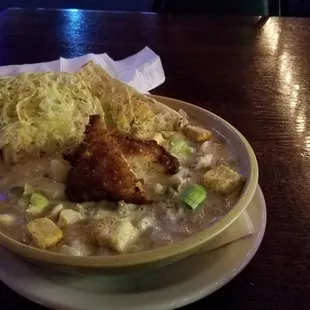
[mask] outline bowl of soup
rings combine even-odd
[[[149,268],[157,268],[174,262],[197,252],[235,221],[250,203],[258,183],[258,167],[255,155],[247,140],[231,125],[209,111],[185,102],[160,96],[151,97],[179,112],[187,122],[181,132],[162,131],[142,142],[137,138],[101,131],[99,121],[94,118],[92,126],[80,146],[66,154],[55,154],[10,166],[0,163],[0,244],[17,255],[37,264],[71,273],[101,272],[106,274],[139,271]],[[127,168],[123,161],[123,156],[131,164]],[[105,135],[104,142],[98,142],[98,137]],[[138,179],[133,184],[133,175]],[[102,155],[106,160],[97,159]],[[119,148],[123,153],[114,150]],[[105,195],[102,200],[102,191]]]

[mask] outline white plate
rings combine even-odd
[[[17,258],[6,250],[0,249],[1,264],[0,269],[0,279],[11,288],[28,299],[54,309],[79,310],[120,310],[124,309],[129,310],[157,310],[174,309],[194,302],[212,293],[230,281],[248,264],[258,249],[264,235],[266,223],[266,207],[264,198],[259,186],[253,199],[247,210],[255,228],[256,233],[211,252],[193,256],[158,270],[140,275],[105,277],[107,276],[75,276],[52,272],[29,264]]]

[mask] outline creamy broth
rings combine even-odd
[[[73,255],[115,255],[119,252],[109,246],[99,245],[93,241],[92,230],[95,224],[108,216],[113,216],[120,219],[128,220],[138,233],[130,245],[126,248],[126,252],[138,252],[166,245],[185,238],[207,227],[227,213],[235,204],[239,196],[240,188],[226,195],[220,194],[215,191],[207,190],[207,197],[196,210],[191,210],[181,201],[180,194],[191,184],[199,183],[206,172],[219,165],[229,166],[234,171],[239,172],[240,168],[234,148],[217,131],[212,130],[212,138],[209,142],[199,143],[186,139],[186,142],[191,149],[191,154],[175,156],[179,159],[181,167],[177,174],[160,179],[155,175],[147,176],[148,190],[154,192],[156,198],[153,203],[145,205],[137,205],[113,202],[108,201],[76,203],[68,201],[65,194],[65,184],[53,175],[52,167],[55,162],[65,169],[69,169],[69,163],[64,160],[60,154],[50,158],[43,158],[12,166],[0,165],[0,189],[1,193],[0,210],[0,215],[7,215],[11,216],[12,221],[0,220],[0,231],[21,242],[35,246],[26,229],[26,224],[37,218],[47,217],[57,224],[59,223],[59,214],[55,207],[61,205],[61,211],[68,209],[74,210],[81,215],[80,220],[74,223],[61,227],[63,236],[57,244],[50,246],[47,250]],[[38,192],[44,195],[48,200],[48,206],[39,214],[26,213],[27,206],[22,206],[21,201],[24,186],[27,182]],[[168,149],[171,141],[165,137],[160,143]]]

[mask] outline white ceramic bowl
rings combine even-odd
[[[71,273],[87,273],[91,272],[109,274],[142,271],[148,268],[157,268],[174,262],[188,256],[201,249],[214,238],[235,221],[251,202],[258,184],[258,167],[255,155],[250,145],[240,132],[227,122],[214,114],[201,108],[185,102],[165,97],[153,96],[157,100],[177,110],[182,109],[199,122],[215,129],[230,141],[235,148],[240,162],[242,174],[246,177],[246,182],[239,199],[236,204],[223,218],[204,230],[174,244],[147,251],[132,254],[109,256],[91,256],[81,257],[69,256],[42,250],[20,243],[1,233],[0,234],[0,244],[14,253],[37,264]]]

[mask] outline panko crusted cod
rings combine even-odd
[[[134,163],[142,160],[148,163],[143,168],[144,177],[151,173],[164,174],[175,174],[178,170],[180,165],[177,159],[173,156],[163,147],[159,145],[154,140],[146,141],[137,139],[106,128],[99,115],[94,115],[90,117],[90,123],[86,126],[85,137],[82,143],[70,153],[64,154],[64,158],[70,162],[72,167],[69,171],[67,181],[66,194],[70,200],[79,202],[88,201],[99,201],[105,199],[117,201],[121,200],[132,203],[141,204],[146,204],[152,201],[151,195],[147,189],[148,185],[142,177],[138,167]]]

